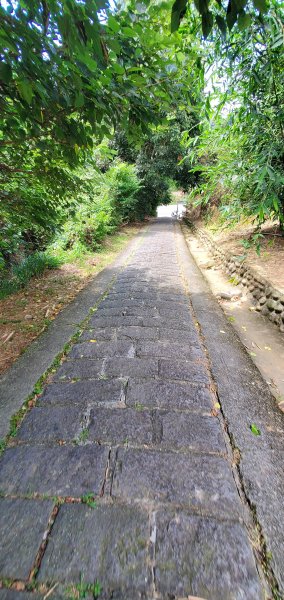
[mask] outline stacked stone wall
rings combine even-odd
[[[258,273],[243,260],[236,256],[222,250],[207,231],[186,220],[185,221],[192,229],[198,237],[208,248],[212,254],[222,265],[227,273],[239,283],[242,285],[243,291],[251,296],[255,309],[270,320],[279,328],[282,333],[284,332],[284,294]]]

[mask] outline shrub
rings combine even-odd
[[[118,222],[126,223],[137,219],[137,211],[139,199],[138,195],[141,187],[141,183],[138,178],[134,165],[133,165],[118,161],[109,170],[107,174],[109,185],[109,191],[110,201],[113,206],[115,213]]]

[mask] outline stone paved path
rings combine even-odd
[[[239,494],[236,476],[232,467],[232,456],[221,415],[218,410],[205,352],[198,334],[188,296],[184,287],[176,251],[174,227],[170,221],[159,220],[150,226],[130,263],[118,276],[112,287],[90,319],[83,332],[31,411],[3,455],[0,464],[0,577],[5,580],[35,582],[38,593],[0,591],[0,600],[87,597],[70,591],[70,584],[99,582],[103,590],[98,597],[107,600],[174,599],[192,596],[212,600],[261,600],[264,595],[246,525],[247,515]]]

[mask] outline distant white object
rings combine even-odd
[[[180,219],[181,219],[185,211],[185,208],[183,204],[179,202],[177,205],[164,205],[158,206],[157,211],[157,217],[175,218]]]

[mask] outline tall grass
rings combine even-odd
[[[4,277],[0,282],[0,300],[26,286],[32,277],[36,277],[42,274],[45,269],[53,269],[58,267],[61,263],[60,259],[45,252],[37,252],[27,257],[20,263],[13,266],[10,277]]]

